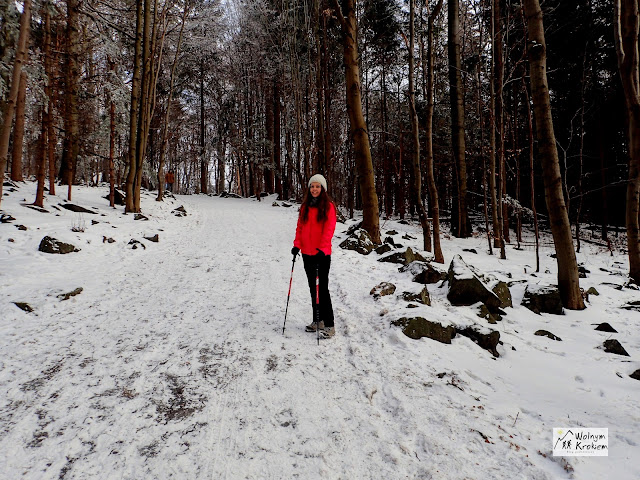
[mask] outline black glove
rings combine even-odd
[[[298,254],[300,250],[299,248],[294,246],[291,250],[291,253],[294,257]]]
[[[316,249],[318,252],[315,256],[319,257],[323,257],[327,255],[324,252],[318,248]]]

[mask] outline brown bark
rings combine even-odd
[[[22,166],[23,142],[24,137],[25,115],[26,88],[27,84],[27,74],[22,70],[20,77],[18,94],[16,107],[14,131],[12,149],[11,179],[15,181],[23,181]]]
[[[273,109],[274,115],[273,146],[273,161],[275,172],[275,192],[279,197],[280,199],[284,199],[281,175],[281,137],[281,111],[280,88],[278,80],[274,80],[273,91],[273,101],[274,105]]]
[[[2,113],[3,121],[0,133],[0,204],[2,199],[2,194],[4,179],[4,173],[7,163],[10,133],[16,104],[22,67],[27,58],[28,52],[28,37],[31,14],[31,0],[25,0],[23,7],[23,12],[21,16],[18,41],[12,74],[11,83],[9,94]]]
[[[527,109],[528,133],[528,146],[529,156],[530,178],[531,202],[531,207],[534,223],[536,262],[536,272],[539,272],[540,268],[539,243],[539,230],[537,212],[535,201],[534,152],[534,145],[533,122],[530,97],[526,85],[525,80],[523,76],[522,81]]]
[[[619,70],[625,96],[627,111],[629,155],[629,176],[626,195],[626,217],[627,241],[630,270],[630,277],[635,283],[640,284],[640,140],[640,77],[639,66],[638,33],[640,25],[640,18],[638,0],[616,0],[614,5],[615,9],[615,41],[617,53]]]
[[[572,238],[572,234],[562,189],[562,182],[553,126],[546,70],[546,47],[542,13],[538,0],[524,0],[523,5],[527,23],[528,37],[528,51],[534,111],[539,148],[542,164],[547,206],[553,238],[557,255],[558,277],[558,286],[564,306],[569,309],[585,309],[584,303],[580,290],[577,263]]]
[[[358,62],[359,58],[356,38],[357,34],[357,26],[354,0],[342,0],[342,9],[337,0],[333,0],[342,27],[343,45],[343,57],[345,69],[346,85],[347,109],[350,121],[350,138],[354,146],[356,166],[358,172],[360,191],[362,201],[363,217],[362,228],[366,230],[376,244],[381,243],[380,237],[378,200],[376,192],[368,132],[362,109],[360,75]]]
[[[467,175],[466,171],[463,90],[461,74],[461,55],[459,11],[459,0],[448,0],[448,52],[450,92],[452,149],[457,172],[456,180],[457,188],[457,226],[453,229],[456,236],[460,238],[470,237],[467,201]]]
[[[432,248],[431,241],[431,233],[430,228],[422,197],[422,178],[420,160],[420,147],[418,118],[415,103],[414,71],[415,67],[414,49],[415,45],[415,0],[410,0],[410,13],[409,28],[410,32],[409,43],[409,108],[411,123],[411,138],[413,146],[412,155],[412,187],[413,201],[418,213],[423,232],[423,249],[430,252]]]

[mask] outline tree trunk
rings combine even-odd
[[[535,201],[534,152],[533,117],[532,119],[531,103],[524,76],[523,75],[522,82],[527,108],[528,132],[528,146],[529,156],[530,178],[531,202],[531,207],[534,223],[535,241],[536,263],[536,272],[539,272],[540,268],[539,243],[539,230],[537,212]]]
[[[24,137],[25,115],[25,103],[26,97],[27,75],[23,70],[20,76],[18,96],[17,99],[12,150],[11,179],[15,181],[23,181],[22,166],[23,143]]]
[[[274,114],[273,145],[273,156],[275,188],[275,192],[280,199],[284,199],[282,183],[281,156],[281,111],[280,88],[279,81],[274,79],[273,90],[273,110]]]
[[[630,270],[630,277],[636,284],[640,284],[640,137],[640,82],[638,40],[638,33],[640,22],[638,0],[615,0],[615,35],[618,64],[627,106],[629,157],[629,178],[626,195],[626,217],[627,241]]]
[[[342,28],[346,85],[347,109],[350,121],[350,138],[353,142],[363,210],[363,219],[362,228],[368,232],[375,244],[380,244],[379,213],[368,133],[362,109],[360,76],[358,62],[359,58],[356,38],[357,34],[357,25],[355,11],[355,0],[343,0],[341,9],[338,0],[333,0]]]
[[[558,275],[558,286],[564,306],[569,309],[585,309],[579,285],[579,279],[576,258],[572,240],[572,234],[562,189],[562,182],[553,126],[546,70],[546,48],[542,13],[538,0],[524,0],[523,4],[529,37],[528,42],[528,51],[535,119],[540,154],[542,162],[544,183],[551,228],[557,255]]]
[[[4,111],[2,117],[3,121],[0,133],[0,204],[2,199],[2,194],[4,179],[4,174],[7,162],[10,133],[16,104],[22,67],[26,60],[28,55],[28,44],[27,46],[31,13],[31,0],[25,0],[21,17],[18,41],[12,74],[11,83],[8,97],[4,107]]]
[[[470,226],[467,207],[467,181],[465,151],[464,112],[463,100],[463,88],[461,75],[460,34],[459,9],[459,0],[448,0],[448,51],[450,94],[452,150],[457,172],[457,223],[453,232],[458,238],[465,238],[470,236]]]
[[[47,149],[48,145],[47,134],[46,115],[45,107],[41,107],[41,112],[42,117],[41,126],[41,130],[38,142],[37,161],[37,174],[36,172],[37,184],[36,197],[34,203],[35,206],[44,207],[44,193],[46,169]]]
[[[413,146],[412,157],[412,189],[414,205],[417,209],[423,232],[423,249],[430,252],[432,248],[431,241],[431,233],[430,228],[422,197],[422,178],[420,162],[420,146],[418,122],[418,118],[415,104],[414,69],[415,57],[414,59],[415,37],[415,0],[410,0],[410,13],[409,28],[410,32],[409,47],[409,108],[411,123],[412,134],[411,138]]]

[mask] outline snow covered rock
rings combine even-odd
[[[124,206],[125,204],[125,196],[123,193],[116,189],[114,189],[114,204]],[[103,198],[109,200],[110,200],[110,195],[109,193],[105,196],[101,198]]]
[[[392,249],[391,245],[384,243],[384,244],[376,248],[375,251],[376,253],[381,255],[387,253],[391,251]]]
[[[74,246],[74,245],[62,242],[54,238],[46,236],[41,240],[38,250],[45,253],[56,254],[66,254],[74,252],[78,252],[81,250]]]
[[[357,229],[345,240],[339,244],[339,247],[348,250],[352,250],[364,255],[368,255],[376,247],[369,234],[363,229]]]
[[[498,281],[494,283],[491,289],[496,295],[500,300],[500,308],[513,307],[512,298],[510,290],[506,282]]]
[[[431,301],[429,293],[426,285],[419,293],[407,292],[403,292],[402,296],[405,301],[422,303],[422,304],[430,306],[431,305]]]
[[[27,303],[23,302],[13,302],[17,307],[24,311],[28,313],[30,313],[34,311],[32,307]]]
[[[60,204],[61,207],[67,210],[78,213],[83,213],[95,214],[99,213],[91,210],[81,206],[69,203],[65,203],[67,204]]]
[[[381,258],[377,261],[382,262],[394,263],[407,265],[412,262],[419,261],[426,262],[427,260],[425,257],[418,253],[413,251],[410,247],[407,247],[406,251],[393,253]]]
[[[522,302],[522,305],[537,314],[543,313],[547,313],[559,315],[563,315],[563,307],[559,291],[556,286],[547,286],[533,285],[529,284],[526,288]]]
[[[495,357],[500,357],[497,348],[500,338],[500,333],[497,331],[481,327],[477,325],[474,325],[463,328],[456,328],[457,333],[470,339],[483,349],[488,351]]]
[[[614,339],[609,339],[604,342],[603,345],[605,352],[625,356],[630,356],[624,348],[619,342],[618,340]]]
[[[562,339],[561,338],[546,330],[539,330],[534,333],[534,335],[539,336],[544,336],[556,341],[562,341]]]
[[[452,325],[444,326],[437,322],[430,321],[422,317],[403,317],[392,322],[392,325],[401,327],[404,334],[408,337],[414,339],[419,339],[425,337],[432,339],[445,344],[451,344],[451,339],[455,337],[456,331]]]
[[[397,287],[393,284],[388,282],[383,282],[371,289],[370,294],[375,298],[373,299],[378,299],[379,297],[384,296],[390,295],[394,293]]]
[[[429,284],[436,283],[447,278],[447,274],[446,270],[440,268],[430,263],[421,261],[414,261],[398,269],[401,273],[406,272],[413,274],[413,282],[424,284]]]
[[[639,380],[640,380],[640,369],[637,370],[631,374],[629,376],[634,379]]]
[[[485,285],[459,255],[455,255],[449,267],[448,276],[449,290],[447,297],[452,304],[460,306],[465,305],[472,305],[476,303],[481,302],[485,304],[490,312],[494,313],[500,309],[501,302],[495,293],[488,289]]]

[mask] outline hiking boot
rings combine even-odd
[[[320,333],[321,338],[325,339],[329,339],[335,335],[335,328],[333,327],[328,327],[321,330]]]
[[[305,329],[308,332],[316,332],[316,326],[317,326],[316,322],[312,322],[312,323],[306,326]],[[319,324],[319,328],[321,331],[324,330],[324,321],[320,321]]]

